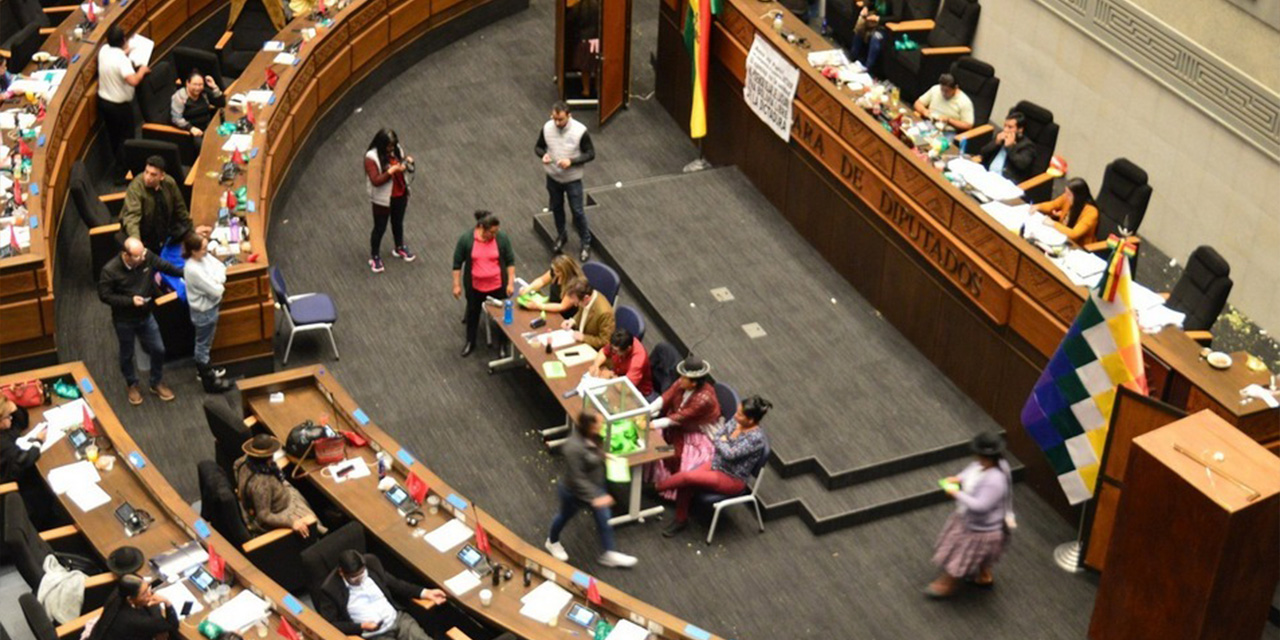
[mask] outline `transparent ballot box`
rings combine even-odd
[[[591,408],[603,418],[603,435],[609,453],[623,457],[645,451],[648,445],[649,433],[648,403],[628,377],[617,377],[586,382],[582,391],[584,409]]]

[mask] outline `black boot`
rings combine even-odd
[[[215,371],[208,365],[202,365],[197,362],[197,367],[199,375],[203,388],[206,393],[225,393],[233,387],[231,383],[217,376]]]

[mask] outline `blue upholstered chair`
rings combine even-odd
[[[639,311],[629,306],[621,305],[615,308],[615,314],[616,326],[627,330],[634,337],[642,341],[646,331],[646,323]]]
[[[270,279],[273,293],[284,314],[289,330],[289,335],[283,360],[286,365],[294,337],[298,332],[317,331],[325,331],[328,335],[336,359],[340,358],[331,328],[337,321],[336,307],[330,297],[323,293],[305,293],[292,296],[288,295],[284,277],[279,268],[273,266],[270,270]]]

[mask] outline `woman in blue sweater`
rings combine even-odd
[[[967,580],[976,586],[989,587],[993,585],[991,568],[1001,555],[1008,540],[1005,514],[1012,514],[1011,478],[1009,465],[1003,458],[1004,442],[999,434],[990,432],[977,435],[970,445],[977,459],[957,475],[945,480],[945,490],[957,503],[956,511],[948,518],[938,540],[932,561],[943,571],[924,591],[930,598],[944,598],[955,594],[961,580]]]

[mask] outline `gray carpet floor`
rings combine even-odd
[[[554,507],[553,481],[560,472],[559,461],[547,454],[535,430],[558,421],[557,404],[530,371],[488,376],[481,353],[459,360],[461,304],[449,296],[450,258],[456,237],[470,228],[474,208],[497,211],[516,248],[519,274],[537,275],[551,257],[530,230],[530,218],[544,206],[543,178],[532,148],[551,101],[552,0],[534,0],[529,11],[501,21],[410,66],[388,84],[357,87],[365,99],[331,129],[317,133],[294,167],[294,184],[273,213],[269,238],[271,260],[286,271],[293,291],[325,290],[336,298],[341,319],[335,333],[344,358],[334,362],[326,341],[302,338],[295,345],[290,365],[324,362],[376,422],[467,495],[528,540],[542,540]],[[674,541],[660,537],[657,522],[618,531],[621,548],[642,558],[634,571],[610,571],[596,564],[594,532],[585,517],[567,529],[565,543],[576,565],[635,595],[725,637],[747,640],[806,638],[1079,638],[1085,635],[1095,587],[1091,577],[1066,575],[1052,567],[1049,550],[1075,533],[1028,490],[1019,488],[1016,498],[1023,526],[997,573],[1002,584],[991,593],[967,593],[951,603],[928,603],[917,592],[934,572],[928,561],[934,537],[951,507],[941,505],[817,538],[797,519],[778,520],[759,536],[746,510],[726,514],[713,547],[702,545],[700,525]],[[213,456],[191,364],[175,363],[167,376],[179,400],[128,407],[118,371],[107,308],[98,302],[87,276],[87,243],[77,221],[63,225],[57,274],[60,358],[86,361],[126,427],[184,498],[197,499],[195,461]],[[389,258],[386,273],[374,276],[365,265],[370,216],[359,165],[364,148],[380,126],[393,126],[418,162],[408,220],[408,242],[420,255],[411,265]],[[601,158],[588,168],[588,187],[676,173],[695,153],[659,105],[634,99],[631,108],[601,132],[586,112]],[[634,94],[650,93],[657,1],[635,3]],[[813,255],[800,255],[808,270],[824,269]]]

